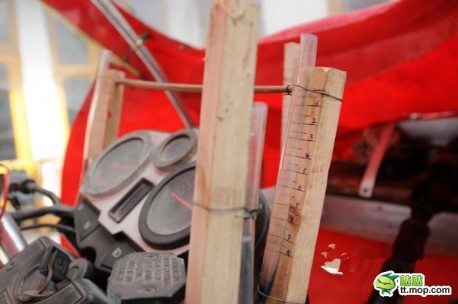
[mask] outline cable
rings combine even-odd
[[[20,197],[13,195],[17,193],[28,194],[39,194],[47,197],[52,201],[53,205],[57,205],[61,204],[60,198],[50,191],[44,188],[37,184],[34,180],[29,177],[25,171],[17,171],[15,170],[10,173],[10,180],[8,186],[10,193],[9,200],[13,203],[17,204],[17,208],[18,210],[21,204]]]
[[[59,232],[65,233],[76,234],[75,230],[72,228],[71,227],[60,224],[55,224],[43,223],[41,224],[34,224],[26,226],[19,228],[22,230],[27,230],[43,228],[53,228],[57,230]]]
[[[60,199],[52,192],[43,188],[40,186],[34,183],[28,183],[27,185],[29,190],[33,193],[34,192],[38,193],[47,197],[52,201],[53,205],[60,205],[61,203]]]
[[[38,185],[34,180],[28,179],[20,183],[17,190],[24,193],[31,194],[37,193],[47,197],[52,201],[53,205],[57,205],[61,204],[61,202],[59,198],[52,192]]]
[[[23,279],[20,285],[22,292],[18,295],[18,299],[22,302],[28,302],[34,298],[45,298],[50,296],[56,292],[50,291],[45,292],[46,288],[51,281],[52,273],[52,267],[48,264],[48,272],[47,276],[43,278],[38,287],[34,290],[23,290],[26,280],[40,267],[39,263],[30,269],[26,274]]]
[[[18,210],[13,212],[9,213],[14,220],[18,222],[28,219],[40,217],[48,214],[52,214],[62,218],[67,218],[74,219],[74,208],[69,206],[63,205],[58,205],[38,208]]]

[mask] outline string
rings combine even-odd
[[[172,195],[177,201],[190,209],[191,209],[191,206],[195,206],[207,211],[208,212],[227,212],[238,211],[242,210],[246,213],[240,218],[247,219],[256,219],[257,213],[258,213],[260,209],[251,209],[247,208],[245,204],[241,206],[225,207],[210,207],[191,201],[186,200],[181,197],[176,193],[172,192]],[[239,217],[241,216],[236,216]]]
[[[251,219],[255,220],[260,209],[250,209],[244,206],[224,207],[210,207],[194,202],[190,202],[191,205],[195,206],[207,211],[208,212],[227,212],[238,211],[243,210],[245,214],[240,218],[247,219]]]
[[[304,303],[294,302],[289,302],[282,299],[271,296],[264,293],[260,290],[259,286],[258,284],[257,289],[258,293],[264,297],[275,301],[287,304],[302,304]]]
[[[21,286],[22,292],[18,295],[18,299],[23,302],[27,302],[31,300],[33,298],[41,298],[48,297],[54,293],[54,292],[50,291],[48,292],[44,292],[46,288],[51,281],[52,273],[52,267],[49,265],[47,265],[47,276],[43,278],[39,287],[34,290],[27,290],[25,291],[23,290],[25,282],[33,273],[35,271],[41,266],[37,264],[28,271],[24,277],[22,283],[21,281]]]
[[[307,88],[297,84],[292,84],[294,85],[287,85],[286,89],[287,91],[286,95],[292,95],[293,89],[290,87],[297,87],[305,91],[322,95],[323,96],[329,97],[336,100],[341,101],[344,99],[340,98],[339,98],[328,93],[322,90],[317,90],[309,89]]]

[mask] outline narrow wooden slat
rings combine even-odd
[[[103,147],[103,142],[101,134],[103,134],[105,130],[99,130],[100,126],[97,122],[103,117],[101,109],[102,110],[107,107],[100,103],[100,97],[103,90],[101,81],[97,80],[108,70],[112,55],[111,51],[107,50],[103,50],[100,57],[97,69],[96,80],[88,115],[85,133],[83,155],[83,165],[81,174],[84,176],[85,172],[90,164],[91,160],[96,157]],[[91,145],[98,146],[98,148],[93,148]]]
[[[241,264],[241,254],[243,227],[243,210],[237,208],[245,205],[248,168],[249,137],[252,106],[255,69],[258,15],[259,7],[250,1],[236,1],[227,0],[215,2],[211,14],[211,21],[206,58],[199,139],[197,156],[196,177],[194,199],[196,203],[211,209],[210,211],[198,206],[193,207],[187,284],[185,302],[189,304],[202,303],[237,303]],[[226,211],[218,211],[214,209],[226,209]]]
[[[91,104],[86,131],[85,146],[85,158],[89,163],[102,152],[106,145],[116,138],[119,124],[119,120],[121,105],[122,93],[123,87],[115,85],[115,79],[123,77],[123,73],[118,71],[111,70],[107,70],[97,77],[95,86],[95,90]]]
[[[285,44],[284,51],[283,79],[283,84],[286,86],[290,84],[294,83],[294,75],[297,75],[297,68],[299,65],[300,48],[300,44],[292,42]],[[292,95],[286,94],[283,96],[282,113],[282,138],[281,143],[283,143],[285,138],[286,133],[286,129],[290,107],[292,100]]]
[[[113,70],[109,70],[112,54],[110,50],[104,50],[101,54],[96,78],[94,92],[92,98],[86,127],[84,143],[83,160],[82,177],[92,160],[100,154],[104,148],[116,139],[119,127],[122,103],[123,90],[123,86],[116,85],[116,82],[124,78],[124,73]]]
[[[114,142],[118,137],[119,127],[121,118],[122,104],[124,86],[116,85],[117,80],[124,78],[124,73],[117,71],[108,71],[107,77],[110,78],[105,80],[106,84],[106,89],[111,92],[108,102],[108,108],[104,140],[103,147],[104,148]]]
[[[304,303],[306,299],[317,234],[320,222],[327,182],[328,173],[330,165],[341,104],[346,77],[346,73],[335,69],[315,68],[310,89],[319,92],[324,92],[325,95],[318,93],[308,93],[306,104],[314,105],[310,108],[310,113],[306,112],[306,116],[312,113],[317,125],[313,128],[313,151],[310,151],[310,159],[307,163],[307,174],[302,195],[296,206],[290,206],[288,222],[286,226],[282,248],[286,247],[285,252],[280,253],[275,274],[269,294],[270,298],[265,302],[278,304],[274,298],[282,300],[287,303]],[[304,148],[307,144],[303,142]]]

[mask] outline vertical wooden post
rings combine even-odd
[[[284,233],[289,235],[283,239],[282,247],[287,248],[280,253],[275,274],[266,303],[273,304],[280,303],[275,299],[280,299],[285,303],[305,303],[318,230],[321,217],[327,183],[328,173],[330,166],[346,77],[346,72],[328,68],[315,68],[310,89],[316,91],[307,93],[306,104],[307,112],[303,114],[313,117],[316,123],[312,130],[313,134],[313,147],[308,157],[307,164],[307,175],[303,175],[304,184],[298,183],[303,193],[296,201],[298,207],[290,205],[288,222]],[[301,151],[305,151],[308,144],[306,140],[298,144],[304,146]]]
[[[117,80],[124,78],[124,73],[119,71],[109,70],[102,77],[102,82],[104,82],[104,87],[110,95],[108,98],[108,108],[106,120],[105,125],[105,134],[103,138],[103,148],[104,148],[114,142],[118,137],[119,127],[121,119],[122,105],[124,86],[116,84]]]
[[[283,85],[290,85],[296,82],[293,76],[297,75],[297,69],[299,65],[300,47],[299,43],[290,42],[285,44],[284,51],[283,79]],[[292,95],[283,94],[282,115],[282,130],[281,145],[283,145],[286,134],[286,130],[288,119],[289,112],[292,101]]]
[[[197,156],[196,177],[194,199],[197,205],[193,207],[187,284],[185,302],[189,304],[201,303],[237,303],[238,299],[244,212],[241,208],[246,204],[246,184],[248,168],[249,137],[253,95],[257,41],[258,6],[250,1],[233,0],[215,1],[211,14],[211,20],[206,59],[199,140]]]
[[[93,96],[89,112],[85,136],[85,142],[83,156],[83,174],[87,167],[94,158],[101,153],[103,149],[117,138],[120,120],[122,103],[123,89],[123,85],[116,85],[116,81],[124,76],[122,72],[108,69],[111,56],[111,52],[105,50],[102,54],[98,69]]]

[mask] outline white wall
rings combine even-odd
[[[43,165],[41,169],[43,186],[59,195],[60,191],[60,176],[62,157],[64,153],[67,138],[66,129],[66,122],[63,118],[61,104],[58,97],[58,93],[54,78],[53,66],[45,13],[42,5],[39,1],[23,0],[15,0],[14,3],[16,15],[18,39],[21,67],[22,84],[32,156],[33,160]]]
[[[42,4],[38,1],[22,0],[15,0],[15,6],[21,67],[22,84],[31,144],[32,156],[35,161],[63,156],[66,138],[65,125],[63,121],[61,105],[58,98],[58,94],[54,79],[51,53],[48,34],[46,27],[46,18]]]
[[[296,25],[323,18],[328,15],[328,8],[327,1],[323,0],[308,1],[304,0],[261,0],[261,25],[263,29],[262,35],[266,35],[274,33]]]
[[[196,47],[203,47],[206,38],[210,7],[212,2],[211,0],[156,0],[152,1],[138,0],[116,0],[116,2],[123,6],[137,17],[157,30],[175,39]]]

